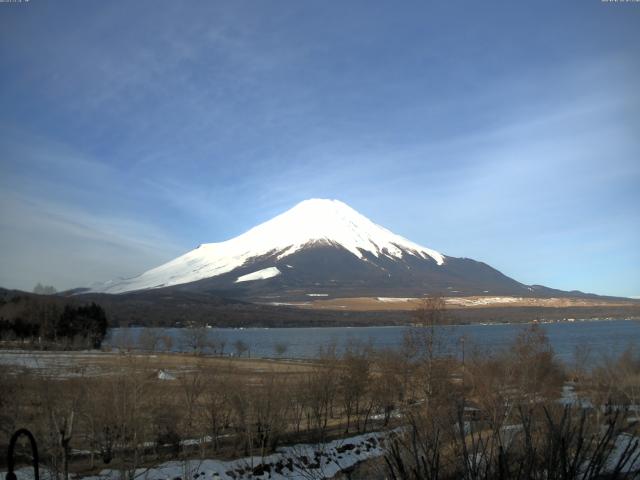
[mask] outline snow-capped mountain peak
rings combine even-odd
[[[436,251],[416,244],[376,224],[341,201],[322,199],[311,199],[301,202],[289,210],[251,229],[239,236],[223,242],[202,244],[197,248],[167,263],[128,280],[106,284],[93,290],[108,293],[120,293],[129,291],[163,287],[191,282],[224,274],[249,263],[254,259],[274,254],[279,260],[314,244],[327,244],[343,248],[361,260],[367,252],[377,257],[382,256],[401,259],[405,254],[432,260],[438,265],[442,265],[446,258]]]
[[[362,251],[367,251],[378,257],[385,249],[390,256],[401,257],[403,250],[409,253],[432,257],[439,265],[445,260],[440,253],[416,244],[376,224],[339,200],[312,199],[301,202],[289,210],[235,238],[232,242],[245,242],[255,250],[259,244],[272,246],[274,250],[282,251],[278,256],[282,258],[293,253],[309,243],[324,241],[339,245],[362,259]],[[217,248],[221,243],[206,244],[207,247]]]

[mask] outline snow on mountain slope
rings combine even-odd
[[[280,260],[310,245],[318,243],[340,246],[359,258],[363,258],[363,251],[378,257],[402,258],[405,254],[427,259],[431,259],[441,266],[446,260],[442,254],[414,243],[374,223],[347,205],[337,200],[311,199],[302,202],[287,211],[233,239],[223,242],[205,244],[167,263],[133,278],[109,283],[94,288],[93,292],[115,293],[163,287],[191,282],[224,274],[244,265],[253,258],[275,255]]]
[[[280,270],[276,267],[270,267],[238,277],[235,283],[265,279],[272,278],[280,274]]]

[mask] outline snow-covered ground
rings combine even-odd
[[[456,297],[446,298],[446,303],[452,305],[472,306],[515,303],[523,301],[523,298],[519,297],[511,297],[489,296],[483,296],[479,297]]]
[[[311,302],[268,302],[264,304],[266,305],[279,306],[299,306],[297,307],[304,306],[308,306],[312,305]]]
[[[303,480],[331,478],[341,471],[349,469],[362,461],[382,456],[385,452],[384,443],[388,434],[376,432],[333,441],[323,444],[301,444],[279,448],[276,453],[263,457],[248,457],[227,461],[213,459],[169,461],[147,468],[136,469],[134,476],[135,480],[242,480],[246,479],[277,480]],[[609,470],[613,470],[628,444],[639,440],[626,433],[617,437],[607,464]],[[121,470],[105,469],[96,475],[86,476],[78,476],[75,480],[121,480]],[[16,470],[17,480],[34,480],[32,467],[23,467]],[[506,439],[522,429],[522,425],[510,425],[502,428]],[[640,470],[640,456],[625,466],[623,471],[627,473]],[[39,476],[44,480],[53,480],[53,474],[42,468]],[[1,471],[0,480],[6,480],[6,471]],[[465,421],[465,431],[469,428]]]
[[[608,470],[613,470],[619,462],[627,447],[634,442],[640,441],[640,439],[627,434],[621,434],[616,438],[613,450],[608,460],[607,465]],[[638,472],[640,471],[640,456],[630,459],[631,460],[626,467],[622,469],[623,473]]]
[[[66,353],[67,352],[51,352],[20,350],[0,350],[0,366],[7,367],[11,367],[10,371],[15,374],[27,370],[37,372],[51,376],[66,377],[93,375],[104,373],[92,362],[100,358],[115,354],[107,352],[100,352],[78,351]]]
[[[302,444],[280,448],[276,453],[263,457],[250,457],[229,461],[211,459],[182,461],[169,461],[150,468],[138,469],[135,473],[136,480],[173,480],[179,478],[183,480],[239,480],[243,479],[300,480],[331,478],[341,471],[349,468],[362,461],[384,455],[384,433],[370,433],[334,441],[324,444]],[[104,469],[98,475],[81,477],[84,480],[120,480],[120,470]],[[18,480],[33,480],[33,470],[26,467],[16,471]],[[46,472],[40,472],[42,480],[50,480],[51,476]],[[0,472],[0,480],[5,480],[5,472]]]
[[[57,378],[88,377],[104,375],[115,375],[119,370],[116,361],[122,356],[116,351],[78,351],[62,352],[33,350],[29,351],[23,350],[0,350],[0,368],[5,368],[5,372],[15,376],[27,372],[48,377]],[[149,353],[129,353],[127,358],[135,358],[146,361],[152,359],[156,359],[157,355]],[[190,368],[186,365],[174,365],[173,368],[181,372],[188,372]],[[164,374],[171,375],[165,369]]]
[[[387,303],[404,302],[408,302],[418,300],[417,298],[405,297],[376,297],[379,302]]]

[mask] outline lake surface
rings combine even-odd
[[[238,355],[234,344],[241,340],[248,348],[242,356],[265,357],[310,358],[318,355],[320,348],[335,344],[339,351],[353,341],[367,343],[377,348],[396,348],[401,346],[408,327],[336,327],[314,328],[261,328],[231,329],[213,328],[205,330],[209,340],[213,342],[224,340],[224,355]],[[589,349],[591,361],[607,355],[617,355],[630,346],[640,347],[640,320],[600,320],[542,324],[541,328],[545,331],[554,350],[560,359],[571,363],[577,346],[586,345]],[[450,353],[460,355],[462,351],[462,340],[464,336],[465,352],[505,349],[526,326],[519,324],[497,324],[493,325],[473,325],[437,327],[442,342]],[[155,335],[172,337],[171,351],[188,352],[193,350],[188,339],[190,329],[162,328],[120,328],[111,330],[105,342],[107,346],[141,348],[141,339],[151,332]],[[287,351],[277,353],[277,345],[283,346]]]

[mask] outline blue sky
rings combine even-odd
[[[480,259],[522,282],[615,295],[640,296],[640,3],[603,3],[599,1],[469,2],[133,1],[94,2],[34,0],[0,7],[0,286],[29,289],[39,281],[61,289],[136,274],[206,242],[226,240],[310,197],[338,198],[390,230],[446,254]]]

